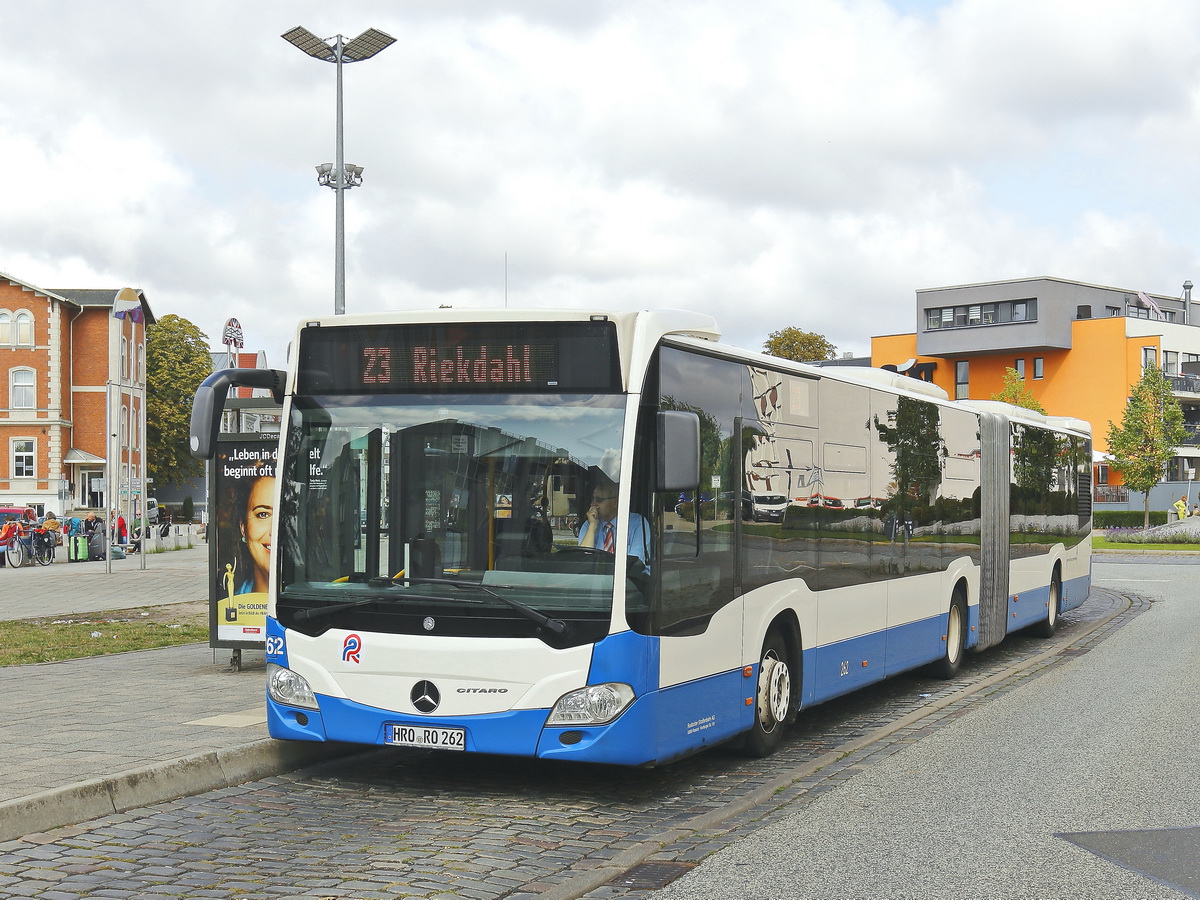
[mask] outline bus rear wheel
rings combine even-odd
[[[1048,597],[1046,614],[1044,618],[1032,627],[1031,631],[1038,637],[1048,638],[1053,636],[1057,629],[1061,603],[1061,579],[1057,568],[1052,577]]]
[[[936,677],[947,679],[955,677],[960,669],[965,652],[967,629],[967,618],[966,603],[961,590],[956,590],[947,613],[944,655],[932,667],[932,672]]]
[[[760,660],[755,698],[755,714],[753,728],[744,737],[741,746],[746,755],[762,758],[772,754],[781,744],[784,730],[795,703],[794,689],[786,644],[778,631],[771,631],[765,638]]]

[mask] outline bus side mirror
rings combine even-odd
[[[192,456],[198,459],[211,459],[214,454],[225,401],[230,386],[243,386],[269,389],[277,403],[283,403],[286,375],[283,371],[270,369],[225,369],[211,374],[200,384],[195,393],[190,423],[189,449]]]
[[[675,410],[662,410],[657,413],[657,447],[656,490],[662,492],[685,492],[698,490],[700,478],[700,421],[697,413]]]

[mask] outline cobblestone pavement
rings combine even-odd
[[[655,885],[637,874],[677,871],[766,823],[774,812],[832,789],[875,761],[1078,655],[1151,606],[1148,601],[1096,589],[1086,605],[1064,617],[1063,626],[1050,642],[1014,634],[1000,647],[968,657],[959,678],[947,683],[909,674],[807,711],[781,750],[768,760],[746,760],[718,750],[657,769],[634,770],[417,751],[373,751],[300,772],[229,788],[0,844],[0,897],[79,898],[187,897],[226,898],[308,897],[319,898],[586,898],[600,900],[645,896]],[[636,864],[661,863],[657,871]]]

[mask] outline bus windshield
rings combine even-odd
[[[286,626],[315,635],[331,627],[398,633],[505,637],[536,636],[557,646],[583,643],[607,633],[613,594],[614,563],[625,558],[579,546],[577,532],[597,485],[614,481],[627,399],[622,394],[501,394],[407,395],[338,394],[294,398],[288,428],[279,531],[281,546],[277,615]]]

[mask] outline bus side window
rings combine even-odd
[[[656,494],[656,523],[661,542],[659,556],[660,588],[652,623],[653,633],[678,635],[704,633],[713,614],[734,598],[735,557],[733,524],[738,496],[735,424],[746,379],[744,366],[725,360],[672,347],[662,347],[659,356],[659,410],[683,411],[697,416],[700,432],[700,479],[696,491],[661,491]]]

